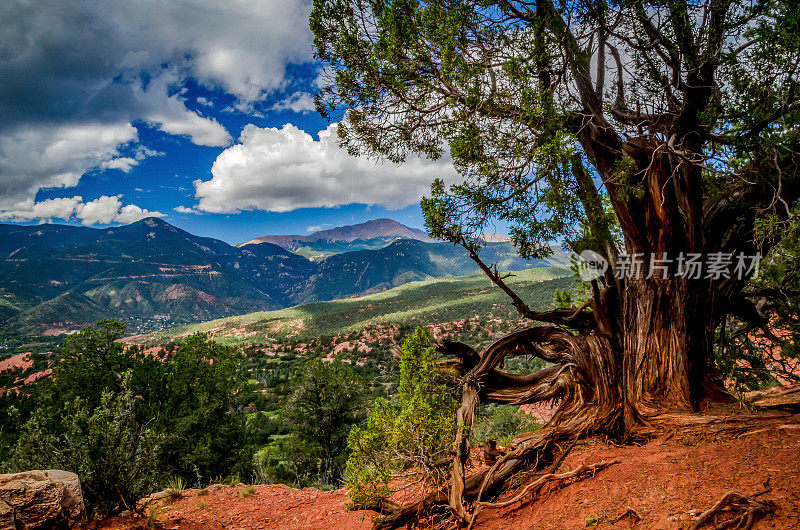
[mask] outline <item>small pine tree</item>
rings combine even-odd
[[[293,390],[281,409],[281,417],[290,430],[289,437],[271,447],[271,459],[279,461],[276,478],[290,478],[292,473],[298,486],[313,483],[323,486],[339,485],[346,458],[346,449],[348,434],[352,426],[364,420],[367,391],[366,384],[352,369],[349,365],[340,361],[327,362],[319,359],[315,359],[303,365],[292,381]]]
[[[446,384],[446,380],[437,367],[438,355],[424,330],[418,327],[404,343],[400,366],[400,381],[396,402],[391,402],[381,398],[376,399],[364,428],[354,427],[348,437],[349,458],[346,469],[346,485],[350,488],[351,508],[357,509],[372,500],[389,494],[389,482],[401,472],[411,481],[416,473],[426,486],[435,487],[447,478],[432,469],[430,464],[446,456],[451,450],[455,432],[454,414],[458,406]]]

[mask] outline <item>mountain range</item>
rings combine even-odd
[[[409,239],[427,242],[436,242],[423,231],[408,227],[394,220],[383,218],[354,225],[350,225],[317,231],[304,235],[271,235],[255,238],[236,246],[241,246],[264,243],[272,243],[315,261],[319,261],[332,255],[344,252],[359,250],[374,250],[382,248],[395,241],[402,239]]]
[[[357,224],[316,231],[306,235],[272,235],[255,238],[240,245],[254,244],[267,242],[286,247],[296,243],[307,243],[322,240],[330,242],[352,242],[356,240],[367,240],[379,238],[384,239],[413,239],[428,242],[434,242],[424,231],[408,227],[392,219],[382,218]]]
[[[328,300],[381,291],[414,280],[473,273],[478,269],[459,246],[431,241],[423,232],[386,219],[299,236],[267,236],[236,246],[215,239],[196,236],[154,217],[128,225],[102,229],[51,224],[32,226],[0,224],[0,318],[5,334],[35,335],[65,332],[102,318],[116,318],[126,323],[130,331],[140,332],[261,310],[277,309],[311,301]],[[567,253],[558,250],[549,260],[522,261],[508,242],[487,243],[483,258],[508,271],[541,266],[564,266],[570,261]],[[299,242],[324,254],[313,261],[297,252]]]

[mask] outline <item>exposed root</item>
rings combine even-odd
[[[588,464],[582,465],[572,471],[561,473],[551,473],[543,475],[533,482],[524,487],[519,493],[512,498],[501,502],[481,502],[477,504],[482,507],[499,508],[506,507],[521,501],[529,494],[535,495],[549,482],[563,482],[573,478],[584,478],[588,476],[592,476],[598,471],[620,462],[619,460],[605,460],[595,464]]]
[[[751,529],[756,520],[775,511],[775,504],[771,501],[760,501],[751,497],[747,497],[732,491],[727,493],[712,507],[699,515],[690,530],[697,530],[705,524],[710,524],[717,514],[729,509],[734,512],[734,516],[719,523],[712,528],[720,530],[728,528],[747,530]]]
[[[741,437],[771,429],[791,429],[800,428],[800,415],[783,412],[759,412],[747,414],[738,413],[716,414],[702,414],[680,413],[662,414],[648,418],[651,430],[650,434],[667,431],[678,432],[682,438],[693,437],[703,438],[732,437]]]
[[[638,512],[629,506],[627,506],[625,511],[617,517],[611,521],[611,524],[615,524],[623,519],[629,515],[633,517],[635,521],[641,521],[642,519]]]
[[[475,500],[473,512],[468,526],[468,530],[473,527],[479,513],[486,504],[481,501],[487,488],[487,485],[494,476],[498,468],[514,455],[514,452],[506,454],[497,461],[488,472],[483,480],[481,487]],[[549,467],[548,474],[554,474],[577,443],[580,438],[576,436],[570,445],[558,455]],[[537,454],[535,463],[530,466],[534,470],[540,468],[539,454]],[[518,442],[519,447],[515,452],[519,452],[520,450],[524,450],[524,442]],[[521,435],[523,440],[529,441],[526,435]]]
[[[790,387],[777,389],[771,389],[767,391],[757,391],[748,393],[747,398],[752,400],[752,404],[756,409],[771,410],[781,410],[791,412],[800,412],[800,385],[794,385]]]

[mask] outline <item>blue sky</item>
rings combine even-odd
[[[317,90],[322,66],[314,61],[307,19],[311,3],[304,0],[265,0],[220,2],[208,0],[122,0],[77,2],[8,0],[0,10],[3,31],[0,35],[0,202],[0,222],[36,223],[47,222],[105,226],[130,222],[155,214],[188,231],[236,243],[264,234],[297,233],[387,216],[414,227],[423,227],[418,201],[433,178],[458,179],[449,161],[409,160],[401,166],[354,158],[338,147],[334,127],[312,110],[311,95]]]

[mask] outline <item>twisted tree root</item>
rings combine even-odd
[[[548,473],[539,477],[538,479],[528,484],[518,493],[510,499],[498,502],[493,502],[479,501],[475,503],[475,507],[468,528],[468,530],[474,526],[478,515],[483,508],[499,508],[506,507],[521,501],[528,495],[535,496],[549,482],[563,482],[575,477],[583,478],[587,476],[592,476],[598,471],[620,462],[619,460],[605,460],[596,464],[582,465],[572,471],[561,473]]]
[[[499,508],[506,507],[520,501],[530,493],[534,495],[543,488],[547,482],[556,481],[565,481],[571,478],[578,477],[592,476],[598,471],[620,462],[619,460],[605,460],[595,464],[588,464],[582,465],[572,471],[561,473],[551,473],[543,475],[536,480],[527,485],[516,495],[512,498],[501,502],[482,502],[478,503],[481,507]]]
[[[475,501],[473,510],[467,530],[471,530],[475,523],[478,515],[486,503],[482,502],[483,495],[486,490],[487,485],[501,465],[524,449],[524,447],[521,447],[516,450],[505,454],[489,469],[482,482]],[[570,445],[557,456],[551,465],[548,473],[552,474],[556,472],[567,455],[571,452],[579,438],[577,436]],[[538,470],[540,462],[540,454],[537,454],[535,463],[531,467]]]
[[[715,516],[727,508],[731,508],[737,515],[718,524],[714,528],[718,530],[733,528],[745,530],[750,530],[757,519],[775,511],[775,504],[771,501],[760,501],[732,491],[727,493],[712,507],[699,515],[690,530],[697,530],[706,523],[710,523]]]

